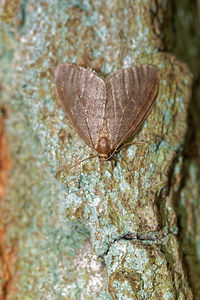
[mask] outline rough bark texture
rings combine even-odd
[[[181,59],[188,63],[193,73],[193,80],[192,97],[189,108],[188,125],[183,154],[182,178],[181,183],[175,198],[177,217],[179,228],[179,235],[178,233],[179,242],[182,253],[182,258],[190,285],[193,291],[194,299],[200,299],[200,224],[199,220],[200,216],[200,132],[200,63],[199,55],[200,51],[200,1],[184,1],[169,1],[166,9],[165,22],[170,19],[173,25],[165,36],[164,42],[168,51],[173,51]],[[168,37],[168,42],[165,38]]]
[[[2,28],[1,35],[1,75],[2,103],[9,103],[9,117],[7,121],[7,134],[9,141],[13,167],[10,173],[10,187],[2,205],[2,213],[7,234],[3,244],[11,248],[17,245],[17,261],[12,269],[12,286],[5,292],[3,285],[1,293],[9,299],[187,299],[198,298],[198,286],[193,277],[198,278],[199,236],[198,230],[194,231],[194,220],[198,209],[199,173],[199,165],[194,157],[184,160],[184,146],[187,127],[187,114],[191,91],[192,76],[187,66],[178,60],[174,55],[161,51],[166,43],[167,30],[163,37],[164,30],[160,31],[160,24],[165,24],[176,13],[162,1],[106,1],[50,0],[38,1],[28,0],[1,3]],[[149,63],[157,66],[161,75],[158,97],[154,108],[138,134],[130,140],[133,144],[122,149],[116,156],[121,163],[112,160],[100,165],[98,158],[81,163],[69,170],[68,166],[90,155],[91,151],[77,135],[57,103],[54,82],[54,71],[57,63],[72,62],[93,68],[103,76],[131,65]],[[173,39],[169,33],[170,46],[173,45]],[[196,115],[193,108],[190,113]],[[189,240],[190,250],[186,246]],[[192,289],[189,287],[187,275]],[[183,181],[182,174],[186,174]]]

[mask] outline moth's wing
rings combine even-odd
[[[76,65],[66,63],[57,66],[55,73],[55,81],[57,93],[68,118],[72,123],[76,129],[81,138],[92,148],[94,148],[99,132],[102,128],[105,110],[106,94],[106,87],[104,81],[93,72],[89,69],[84,68]]]
[[[155,100],[159,84],[159,77],[157,68],[151,65],[140,65],[142,66],[131,67],[123,70],[109,77],[106,81],[107,94],[106,97],[106,110],[105,117],[107,121],[107,127],[110,137],[113,149],[117,149],[122,144],[139,128],[144,120],[147,116]]]

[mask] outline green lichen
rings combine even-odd
[[[157,51],[162,44],[155,34],[150,13],[150,1],[121,2],[99,1],[44,1],[36,5],[35,1],[30,0],[28,5],[24,35],[20,37],[20,47],[16,51],[16,61],[18,84],[23,90],[23,95],[18,96],[18,102],[14,112],[23,106],[23,113],[31,125],[33,132],[28,129],[27,121],[17,114],[9,126],[11,143],[15,141],[14,129],[19,137],[12,151],[23,170],[17,199],[21,200],[23,228],[19,246],[20,255],[19,268],[22,272],[22,283],[20,287],[19,300],[33,294],[35,298],[41,297],[73,299],[83,298],[92,299],[109,299],[107,284],[112,297],[116,297],[146,299],[150,294],[154,299],[161,297],[170,299],[171,295],[175,298],[185,290],[186,298],[191,296],[178,253],[178,245],[173,236],[169,238],[168,233],[175,231],[176,218],[173,203],[174,186],[169,186],[169,174],[176,164],[177,153],[183,143],[186,130],[186,117],[190,93],[191,75],[186,65],[181,64],[174,56]],[[74,62],[94,69],[104,75],[131,65],[146,63],[156,65],[160,73],[159,93],[153,110],[137,135],[129,141],[135,144],[125,147],[116,155],[120,162],[113,160],[100,164],[97,157],[72,166],[77,162],[93,154],[93,150],[89,149],[79,137],[59,106],[54,83],[54,71],[57,63]],[[13,174],[13,192],[9,197],[14,201],[16,190],[16,181],[18,168]],[[104,256],[108,270],[109,278],[99,256]],[[65,225],[64,215],[73,223]],[[177,177],[174,181],[178,190],[180,182]],[[98,264],[98,270],[93,269],[93,260]],[[20,156],[17,151],[21,146],[24,154]],[[74,225],[86,236],[75,231]],[[94,283],[98,276],[98,291]],[[89,232],[92,246],[87,242]],[[168,234],[165,241],[162,229]],[[47,163],[51,167],[51,174],[47,169]],[[54,178],[55,174],[59,180],[59,185]],[[123,240],[130,236],[133,241]],[[84,264],[80,264],[83,256]],[[14,100],[11,106],[15,107]],[[40,143],[40,148],[35,135]]]

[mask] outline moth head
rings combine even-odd
[[[107,154],[99,154],[99,158],[100,162],[103,161],[105,161],[109,159],[109,155]]]
[[[106,160],[108,156],[112,149],[111,148],[111,144],[109,138],[105,136],[101,136],[98,140],[97,146],[95,150],[99,153],[100,160]]]

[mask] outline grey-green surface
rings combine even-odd
[[[150,1],[48,1],[37,2],[29,1],[26,7],[26,22],[11,50],[14,55],[13,65],[15,69],[12,75],[17,78],[6,82],[10,89],[18,91],[13,94],[12,109],[12,117],[7,125],[13,155],[17,171],[12,174],[12,187],[9,199],[20,204],[16,212],[22,222],[16,224],[16,234],[19,238],[19,258],[17,269],[20,275],[16,299],[26,298],[58,299],[109,299],[107,288],[114,299],[176,299],[193,299],[185,277],[176,236],[178,230],[173,200],[175,191],[179,189],[182,164],[181,154],[186,130],[187,109],[190,93],[191,75],[187,67],[170,54],[158,52],[160,45],[159,32],[155,35],[156,26],[152,27],[152,17],[149,12]],[[117,153],[117,158],[122,162],[108,161],[101,167],[98,158],[82,163],[68,171],[67,167],[93,153],[77,135],[59,106],[54,85],[54,71],[57,63],[72,62],[91,67],[103,75],[136,64],[150,63],[158,67],[161,78],[157,100],[151,114],[145,122],[141,130],[133,140],[133,144]],[[83,231],[87,229],[91,236],[92,247],[84,236],[77,233],[72,225],[63,218],[63,213]],[[106,258],[105,262],[108,268],[108,280],[104,264],[98,255]],[[38,139],[42,147],[38,151]],[[8,35],[9,29],[5,29],[5,35]],[[8,64],[8,74],[12,72]],[[60,183],[55,182],[55,174]],[[47,165],[51,166],[51,174],[48,169]],[[14,215],[15,222],[19,218]]]

